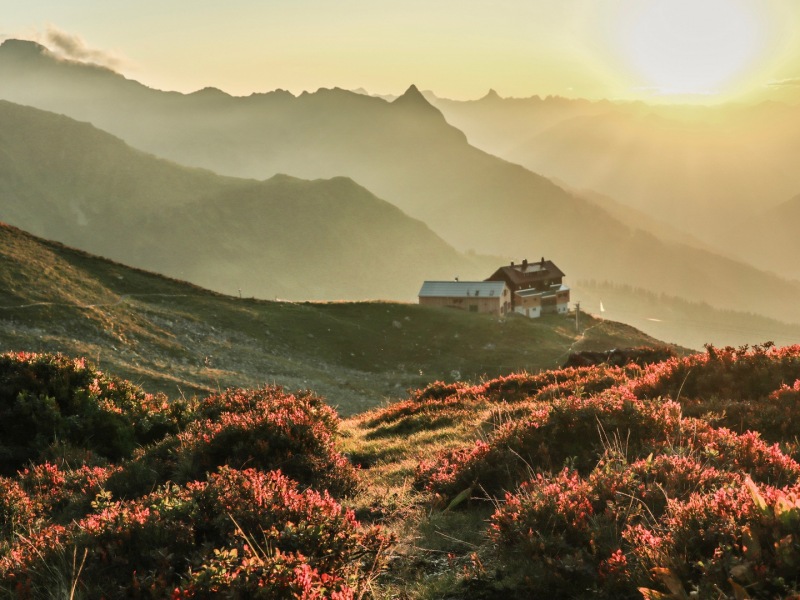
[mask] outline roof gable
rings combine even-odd
[[[492,280],[503,280],[515,285],[563,278],[566,275],[550,260],[543,260],[531,263],[524,261],[520,264],[501,267],[488,279]]]

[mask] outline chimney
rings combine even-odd
[[[541,263],[543,266],[545,262],[545,258],[543,257],[541,257]]]
[[[528,263],[527,259],[523,259],[522,263],[522,267],[524,271],[527,267]]]
[[[511,261],[510,264],[511,267],[514,267],[514,261]]]

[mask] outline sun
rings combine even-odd
[[[690,95],[695,94],[717,94],[731,91],[750,71],[764,48],[766,35],[762,21],[752,5],[748,5],[742,0],[640,0],[628,14],[621,34],[624,55],[644,87],[658,94]]]

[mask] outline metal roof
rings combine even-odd
[[[422,286],[418,295],[420,297],[456,297],[460,298],[475,297],[502,297],[507,285],[503,282],[487,281],[425,281]]]
[[[556,284],[544,291],[533,288],[529,289],[517,290],[515,294],[521,297],[527,297],[540,296],[545,297],[554,295],[559,292],[569,291],[569,288],[565,285],[560,285]]]

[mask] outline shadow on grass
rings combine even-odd
[[[367,440],[383,439],[398,436],[406,436],[425,431],[447,427],[454,425],[456,421],[452,415],[437,416],[431,415],[416,415],[411,417],[407,417],[390,426],[383,426],[379,427],[365,436]]]

